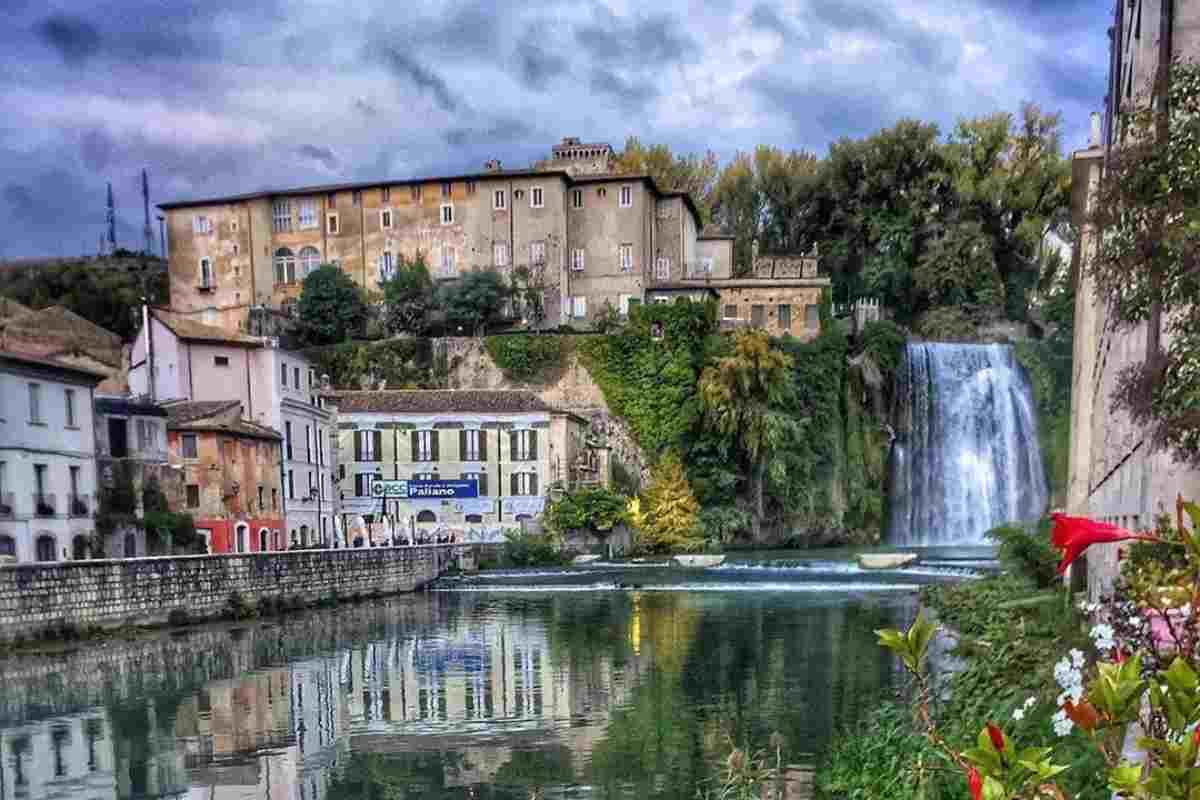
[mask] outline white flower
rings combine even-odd
[[[1096,625],[1091,629],[1090,634],[1098,650],[1104,651],[1113,649],[1116,645],[1113,628],[1107,624],[1102,623]]]
[[[1032,708],[1037,702],[1035,696],[1030,696],[1023,705],[1023,708],[1027,710]]]
[[[1085,662],[1085,657],[1082,651],[1073,648],[1069,653],[1072,663],[1075,668],[1082,668]]]
[[[1014,721],[1022,721],[1025,716],[1025,712],[1022,708],[1018,708],[1013,711],[1012,717]]]
[[[1134,615],[1128,618],[1128,624],[1135,629],[1140,627],[1143,621],[1141,617],[1137,615]]]
[[[1178,609],[1180,615],[1185,619],[1189,618],[1192,613],[1192,609],[1189,602]]]
[[[1065,711],[1059,710],[1052,718],[1052,726],[1056,734],[1060,737],[1064,737],[1068,735],[1074,727],[1073,723],[1067,716]]]

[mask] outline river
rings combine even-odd
[[[0,800],[95,800],[172,797],[200,800],[398,800],[405,798],[649,797],[691,799],[732,742],[777,743],[783,765],[808,764],[839,726],[850,724],[897,678],[896,666],[876,644],[875,628],[906,623],[914,613],[919,583],[963,577],[963,569],[945,565],[866,574],[846,563],[758,559],[713,570],[669,569],[651,565],[503,572],[443,582],[419,594],[238,624],[226,623],[79,646],[62,654],[0,658]]]

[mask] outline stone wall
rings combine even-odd
[[[311,604],[335,594],[343,598],[358,595],[386,595],[414,591],[434,579],[453,556],[454,547],[445,545],[341,550],[303,550],[265,554],[236,554],[24,564],[0,567],[0,640],[38,636],[58,626],[104,626],[165,623],[171,611],[183,608],[192,619],[216,617],[225,614],[231,593],[238,592],[248,602],[277,598]]]

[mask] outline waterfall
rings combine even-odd
[[[901,436],[893,450],[891,466],[891,512],[889,541],[897,546],[984,545],[983,532],[1004,523],[1036,520],[1045,510],[1048,493],[1029,384],[1007,345],[908,344],[897,382]]]

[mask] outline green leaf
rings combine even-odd
[[[1161,673],[1172,690],[1184,693],[1194,693],[1199,682],[1195,672],[1182,658],[1177,656],[1165,673]]]
[[[1136,795],[1141,778],[1142,770],[1142,765],[1128,762],[1123,762],[1109,771],[1108,787],[1115,792],[1131,795]]]

